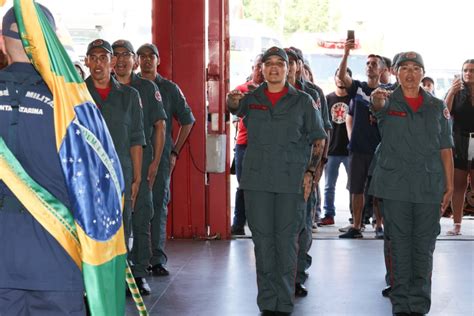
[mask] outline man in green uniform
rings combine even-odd
[[[262,56],[263,68],[262,72],[266,82],[244,96],[239,90],[231,91],[227,98],[227,106],[232,113],[244,118],[244,123],[248,130],[248,145],[243,163],[243,170],[240,186],[244,189],[246,214],[255,247],[258,292],[257,303],[263,315],[284,315],[292,313],[295,288],[295,278],[297,262],[298,237],[303,228],[306,208],[306,201],[310,193],[315,172],[322,156],[326,133],[315,109],[317,105],[309,95],[296,89],[287,82],[288,68],[288,56],[282,48],[271,47]]]
[[[138,287],[142,295],[149,295],[151,290],[145,278],[148,274],[148,266],[151,256],[150,227],[153,214],[153,209],[152,190],[159,165],[165,141],[166,123],[165,125],[166,116],[162,102],[162,98],[158,88],[153,82],[142,78],[135,74],[133,71],[138,65],[134,49],[131,43],[126,40],[117,40],[112,45],[113,53],[117,60],[114,69],[116,79],[122,84],[131,86],[139,92],[142,103],[143,111],[143,121],[145,137],[147,145],[143,150],[143,154],[141,180],[140,188],[132,217],[133,237],[133,244],[131,252],[132,270],[134,276]]]
[[[166,267],[167,257],[164,249],[166,238],[166,227],[168,210],[167,207],[170,197],[169,187],[170,185],[170,177],[179,154],[190,132],[195,120],[190,107],[188,105],[185,98],[180,89],[176,84],[160,76],[157,71],[160,61],[158,50],[154,44],[144,44],[137,51],[141,72],[141,76],[146,79],[151,80],[158,86],[162,96],[164,108],[167,116],[166,125],[166,136],[165,143],[155,182],[153,188],[153,195],[154,215],[152,221],[151,231],[152,239],[152,257],[150,261],[152,274],[156,276],[165,276],[170,274]],[[180,126],[176,142],[173,142],[172,136],[173,118],[176,118]]]
[[[87,87],[96,104],[101,111],[110,133],[122,167],[125,186],[125,198],[123,214],[125,237],[127,247],[131,231],[131,216],[141,182],[141,169],[143,152],[142,146],[146,145],[143,126],[143,116],[139,94],[135,89],[121,84],[110,75],[117,59],[112,55],[112,47],[106,40],[96,39],[88,45],[85,62],[91,74],[86,80]]]
[[[431,276],[436,238],[440,231],[440,215],[450,203],[453,191],[453,166],[452,153],[453,141],[451,132],[449,111],[442,101],[434,97],[419,87],[424,74],[424,64],[421,56],[414,52],[404,52],[398,58],[396,67],[400,86],[392,92],[379,87],[371,93],[372,110],[377,118],[381,134],[381,141],[371,186],[375,195],[383,200],[383,212],[386,231],[391,243],[391,297],[394,315],[423,315],[429,312],[431,301]]]

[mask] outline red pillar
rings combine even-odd
[[[208,90],[209,110],[211,122],[209,122],[207,131],[209,135],[226,135],[226,166],[230,166],[229,159],[229,143],[230,139],[229,134],[229,115],[226,115],[225,97],[229,89],[229,26],[228,1],[224,0],[209,0],[209,17],[208,36],[209,58],[207,77]],[[230,176],[228,167],[226,167],[224,173],[213,173],[209,174],[208,197],[208,203],[209,207],[208,211],[209,225],[212,234],[219,233],[225,237],[230,237]]]
[[[194,238],[207,237],[208,232],[212,235],[229,236],[229,199],[228,166],[225,173],[219,174],[206,173],[206,136],[208,132],[226,135],[228,128],[224,116],[224,97],[228,75],[227,59],[222,56],[228,56],[227,0],[209,0],[211,32],[209,39],[210,47],[210,65],[212,69],[209,78],[209,113],[219,113],[219,129],[211,132],[207,127],[208,112],[206,108],[206,58],[205,54],[206,42],[205,0],[153,0],[153,21],[152,25],[153,41],[159,48],[161,64],[158,70],[162,75],[178,84],[192,109],[196,122],[187,143],[183,148],[172,178],[171,193],[171,202],[169,207],[168,238]],[[226,37],[227,46],[223,46]],[[174,131],[179,130],[175,124]],[[219,9],[215,9],[216,4]]]

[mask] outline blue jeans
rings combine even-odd
[[[244,227],[246,222],[245,208],[244,191],[237,187],[235,198],[235,204],[233,222],[232,226],[239,227]],[[246,149],[247,145],[240,145],[236,144],[234,150],[235,168],[237,180],[240,184],[240,180],[242,172],[242,164],[244,156]]]
[[[327,217],[335,217],[335,207],[334,203],[335,199],[335,192],[336,184],[339,173],[339,167],[341,163],[344,165],[347,175],[349,171],[349,156],[328,156],[328,160],[324,170],[325,178],[324,205],[325,215]]]

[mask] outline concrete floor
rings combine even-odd
[[[174,240],[167,243],[167,251],[170,259],[168,265],[171,275],[166,277],[148,277],[153,292],[145,301],[150,315],[177,316],[186,315],[233,315],[238,316],[259,315],[256,299],[257,290],[256,286],[255,267],[252,241],[248,238],[228,241],[204,241]],[[383,241],[368,238],[361,240],[322,239],[314,242],[310,253],[313,257],[313,264],[309,271],[310,276],[306,284],[309,294],[306,298],[297,298],[293,315],[351,316],[368,315],[391,315],[391,305],[389,300],[381,296],[380,292],[384,285],[384,269],[382,250]],[[433,280],[431,316],[474,316],[474,240],[439,240],[435,251]],[[134,305],[129,299],[127,305],[127,315],[137,315]]]
[[[253,247],[250,232],[246,227],[247,236],[232,241],[206,241],[174,240],[167,242],[168,265],[171,275],[167,277],[147,277],[153,291],[152,295],[144,298],[150,315],[173,316],[248,316],[258,316],[259,312],[256,302],[257,291]],[[381,292],[385,285],[384,279],[385,269],[383,260],[383,241],[374,239],[373,227],[368,226],[363,240],[340,240],[338,228],[348,225],[350,214],[348,210],[348,194],[345,188],[346,178],[341,169],[336,191],[336,223],[332,226],[319,228],[313,235],[314,242],[309,254],[313,257],[313,264],[309,270],[310,276],[306,283],[309,293],[308,297],[296,299],[294,316],[391,316],[391,305],[389,299],[382,297]],[[463,218],[462,236],[447,236],[446,232],[452,228],[452,219],[441,218],[441,233],[438,239],[434,256],[434,263],[431,316],[474,316],[474,216]],[[127,316],[138,315],[133,302],[128,298],[127,305]],[[324,188],[324,179],[320,186]]]

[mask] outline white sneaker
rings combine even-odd
[[[350,224],[344,227],[340,228],[339,229],[340,232],[345,232],[349,231],[349,229],[353,227],[352,224]],[[365,225],[362,225],[360,229],[360,232],[364,232],[365,230]]]
[[[352,229],[352,225],[350,223],[349,225],[341,228],[339,228],[340,233],[341,232],[347,232],[351,227]]]

